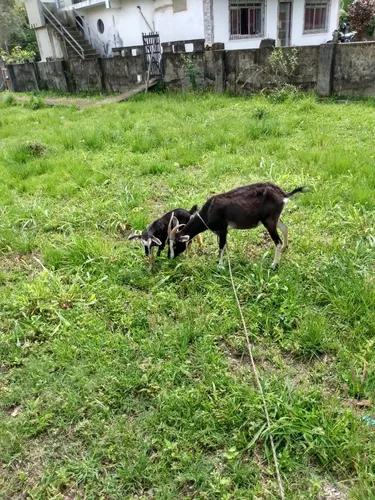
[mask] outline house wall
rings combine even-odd
[[[137,6],[141,7],[143,14],[151,27],[160,33],[161,42],[196,39],[204,39],[208,32],[213,42],[224,43],[227,50],[258,48],[262,38],[268,38],[277,39],[277,25],[279,0],[266,0],[264,28],[263,37],[253,37],[236,40],[230,40],[229,27],[229,0],[187,0],[187,10],[174,13],[172,0],[113,0],[109,3],[103,1],[99,4],[88,6],[89,2],[74,5],[80,15],[87,22],[88,28],[87,37],[102,56],[107,57],[112,56],[112,48],[142,45],[142,32],[149,32],[150,28],[143,18]],[[291,44],[296,46],[317,45],[325,43],[330,39],[338,21],[339,0],[331,0],[328,27],[325,33],[303,34],[305,0],[292,0],[292,19]],[[45,27],[39,27],[36,31],[40,49],[43,60],[63,57],[61,42]],[[29,12],[36,25],[40,24],[37,10],[38,0],[26,0]],[[104,34],[99,33],[97,26],[98,18],[104,22]],[[211,6],[213,15],[213,30],[208,30],[207,25],[210,21]]]
[[[45,26],[37,29],[36,28],[35,32],[40,53],[41,61],[45,61],[49,59],[60,59],[64,57],[63,47],[61,41],[55,33],[53,28]]]
[[[262,37],[251,37],[238,40],[230,40],[229,25],[229,0],[214,0],[214,41],[220,43],[224,43],[227,50],[255,48],[259,47],[260,41],[264,38],[271,38],[277,40],[278,0],[266,0],[265,11],[264,33]],[[292,7],[291,45],[299,46],[318,45],[325,43],[332,38],[332,32],[337,28],[338,22],[339,0],[331,0],[329,11],[329,20],[327,29],[325,33],[303,34],[304,20],[305,0],[292,0]]]
[[[338,27],[339,13],[339,0],[330,0],[328,22],[326,31],[322,33],[304,33],[304,20],[305,0],[294,0],[292,7],[292,28],[291,41],[292,45],[320,45],[332,39],[332,33]]]
[[[136,6],[141,6],[143,14],[152,26],[153,20],[153,3],[142,0],[128,0],[122,3],[120,7],[107,9],[103,6],[79,9],[78,13],[88,24],[91,43],[99,52],[102,56],[110,56],[113,47],[121,47],[138,45],[142,45],[142,33],[150,31]],[[102,20],[104,24],[104,33],[100,34],[97,28],[98,19]]]
[[[124,0],[116,4],[112,3],[110,10],[103,5],[87,8],[80,8],[78,13],[88,23],[91,42],[101,55],[110,56],[112,47],[122,47],[142,45],[142,33],[151,31],[136,6],[141,6],[143,14],[151,27],[160,33],[161,42],[176,40],[184,40],[204,38],[203,11],[202,0],[187,0],[187,11],[173,13],[172,0],[156,0],[152,2],[145,0]],[[100,34],[97,28],[97,19],[102,19],[105,28],[104,33]]]
[[[266,0],[265,12],[264,35],[263,37],[252,37],[236,40],[230,40],[229,19],[229,0],[214,0],[213,7],[214,29],[214,39],[215,43],[224,43],[227,50],[258,48],[262,38],[271,38],[275,39],[277,34],[276,29],[277,10],[278,4],[277,0]]]
[[[180,40],[200,39],[204,38],[203,4],[201,0],[187,0],[187,11],[173,13],[172,0],[157,0],[155,3],[154,18],[155,28],[160,34],[161,42]]]

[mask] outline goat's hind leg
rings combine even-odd
[[[280,220],[279,220],[277,224],[277,227],[281,230],[283,237],[283,242],[281,250],[283,252],[288,246],[288,229],[286,225]]]
[[[223,268],[224,266],[224,254],[226,245],[227,235],[227,229],[217,233],[219,241],[219,259],[218,268]]]
[[[271,267],[272,269],[276,269],[280,263],[283,246],[283,243],[277,231],[277,225],[278,225],[276,220],[272,219],[273,220],[268,220],[263,223],[269,233],[275,245],[275,253],[273,261]]]

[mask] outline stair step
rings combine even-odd
[[[81,48],[76,47],[79,52],[83,52],[84,59],[94,59],[100,56],[97,51],[85,37],[83,33],[77,27],[68,25],[62,23],[64,27],[69,34]],[[72,46],[73,44],[75,47],[75,43],[70,38],[71,46],[69,42],[65,43],[68,55],[72,59],[81,59],[77,52]],[[65,34],[65,39],[69,40],[69,36]]]

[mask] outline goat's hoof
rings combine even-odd
[[[273,270],[277,270],[277,269],[279,266],[279,264],[277,263],[272,263],[271,265],[271,269]]]
[[[220,264],[220,262],[217,266],[217,270],[220,271],[224,270],[225,268],[224,264]]]

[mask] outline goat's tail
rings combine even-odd
[[[189,211],[190,214],[193,214],[198,211],[198,205],[195,204]]]
[[[309,188],[305,186],[301,186],[303,187],[298,187],[294,189],[290,192],[286,193],[286,198],[289,198],[300,192],[300,193],[304,193],[309,192]]]

